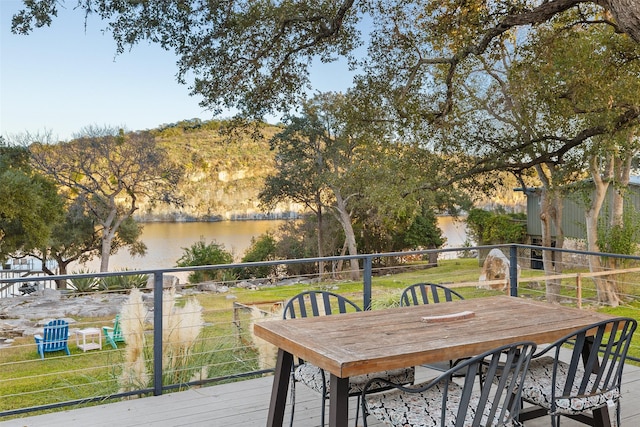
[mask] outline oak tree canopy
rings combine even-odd
[[[216,112],[235,107],[248,117],[263,117],[266,113],[289,110],[310,87],[309,72],[313,59],[328,62],[345,57],[368,84],[383,85],[389,102],[408,115],[412,106],[419,102],[424,120],[436,120],[452,108],[452,87],[457,72],[468,57],[487,53],[495,42],[515,28],[535,26],[570,10],[583,9],[598,12],[597,23],[606,23],[640,43],[640,2],[633,0],[433,0],[422,1],[374,0],[289,0],[236,2],[228,0],[25,0],[23,9],[13,17],[12,32],[26,35],[35,28],[50,25],[61,7],[73,8],[86,15],[96,15],[106,23],[106,29],[113,35],[120,53],[140,42],[156,43],[178,56],[178,81],[190,84],[191,93],[203,96],[202,104]],[[594,22],[592,13],[583,13],[585,23]],[[364,59],[360,47],[366,47],[368,52]],[[394,72],[392,79],[387,75],[389,66]]]

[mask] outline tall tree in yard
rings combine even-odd
[[[62,217],[64,200],[58,196],[55,184],[44,176],[36,172],[30,167],[28,150],[24,147],[8,145],[0,136],[0,201],[0,261],[4,261],[9,256],[21,256],[33,249],[45,244],[51,235],[51,227]]]
[[[590,180],[582,183],[584,204],[586,208],[585,220],[588,250],[598,252],[603,249],[598,241],[598,226],[607,192],[612,183],[614,195],[628,184],[628,177],[633,159],[640,149],[640,141],[635,136],[640,126],[640,121],[637,114],[640,110],[640,61],[640,45],[616,33],[605,25],[579,26],[570,32],[571,23],[566,20],[555,19],[548,27],[537,33],[537,42],[530,45],[529,55],[522,64],[530,69],[530,76],[537,87],[533,98],[569,126],[582,131],[587,136],[586,143],[567,151],[564,157],[568,162],[576,162],[583,165],[583,178],[588,176]],[[600,302],[615,306],[619,304],[620,299],[614,284],[603,277],[595,277]],[[614,227],[622,221],[622,198],[615,196],[608,227]],[[598,257],[589,257],[591,272],[597,272],[603,269]]]
[[[139,208],[141,202],[155,203],[160,202],[177,202],[174,196],[175,187],[181,176],[181,168],[169,162],[163,150],[156,143],[152,135],[147,132],[128,133],[108,128],[101,129],[89,128],[84,136],[68,142],[55,145],[36,143],[31,146],[32,158],[36,167],[56,181],[60,186],[68,190],[66,194],[71,198],[81,198],[87,211],[95,220],[95,225],[100,238],[101,271],[108,271],[110,255],[119,247],[118,233],[123,231],[126,225],[131,225],[132,216]],[[144,252],[144,246],[135,239],[128,245],[132,254]],[[134,224],[133,232],[136,237],[140,232],[140,226]]]
[[[277,174],[267,180],[267,187],[262,193],[263,201],[275,197],[303,201],[315,210],[318,220],[318,231],[321,235],[322,211],[324,206],[331,211],[342,226],[345,236],[345,247],[350,255],[357,255],[358,251],[352,222],[350,205],[360,196],[359,190],[354,183],[354,171],[361,162],[362,143],[349,130],[349,124],[346,118],[348,104],[344,96],[339,94],[323,94],[306,104],[303,115],[299,117],[291,117],[287,128],[273,138],[272,145],[278,152],[277,157],[281,157],[280,168]],[[358,270],[357,260],[350,260],[352,277],[357,278]],[[289,176],[286,171],[292,167],[300,172]],[[322,243],[319,237],[319,248]]]

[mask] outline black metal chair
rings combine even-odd
[[[536,345],[532,342],[519,342],[499,347],[465,360],[431,381],[417,385],[407,386],[393,384],[383,379],[372,379],[364,388],[362,398],[362,408],[365,427],[369,414],[388,425],[401,427],[420,426],[471,426],[478,427],[501,426],[521,426],[517,420],[521,403],[510,398],[514,395],[519,396],[518,384],[522,383]],[[387,391],[372,393],[369,385],[385,384],[393,389]],[[476,382],[484,368],[487,381],[481,388]],[[462,380],[454,380],[462,370],[469,373]],[[507,371],[510,375],[501,375]]]
[[[283,318],[288,319],[317,316],[341,314],[361,311],[358,305],[343,296],[327,291],[307,291],[299,294],[290,299],[284,306]],[[299,364],[293,369],[292,378],[292,395],[291,426],[293,426],[295,407],[295,382],[301,382],[313,390],[321,394],[322,398],[321,422],[324,427],[326,401],[329,397],[330,389],[330,374],[319,368],[300,359]],[[402,368],[370,374],[351,377],[349,383],[349,396],[360,396],[363,388],[369,379],[376,377],[381,377],[394,382],[405,384],[413,384],[415,376],[415,368]],[[356,426],[357,424],[360,404],[358,400],[356,416]]]
[[[602,321],[576,331],[556,341],[534,355],[521,392],[522,401],[535,405],[521,413],[521,421],[548,415],[551,416],[552,426],[557,427],[562,415],[588,425],[609,425],[610,410],[614,410],[618,425],[620,425],[620,389],[624,364],[634,331],[637,327],[636,320],[629,318],[616,318],[610,320]],[[572,351],[568,349],[567,345],[573,345]],[[562,354],[571,357],[563,359]]]
[[[406,287],[401,294],[400,301],[400,306],[409,306],[447,302],[451,302],[455,300],[464,300],[464,297],[457,292],[445,286],[439,284],[425,283],[418,283]],[[447,363],[433,363],[425,366],[436,369],[443,370],[449,369],[461,361],[459,360],[452,360]]]
[[[445,302],[450,302],[454,300],[463,300],[464,298],[457,292],[443,285],[427,283],[418,283],[409,286],[403,290],[400,299],[401,306],[406,306]]]

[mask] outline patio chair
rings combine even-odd
[[[340,314],[361,311],[360,307],[345,297],[328,291],[305,291],[291,298],[284,306],[283,318],[288,319]],[[321,425],[324,426],[326,401],[329,397],[330,389],[330,374],[315,366],[300,359],[298,366],[294,366],[292,374],[292,395],[291,426],[293,426],[295,407],[295,382],[300,382],[322,395]],[[373,374],[355,376],[349,379],[349,396],[360,396],[363,385],[373,377],[381,377],[394,382],[405,384],[410,384],[414,382],[415,374],[415,367],[390,370]],[[358,400],[355,425],[357,425],[360,404]]]
[[[366,427],[368,416],[373,416],[387,425],[403,427],[420,426],[475,426],[479,427],[500,426],[521,426],[517,420],[520,408],[520,401],[511,399],[513,395],[518,396],[518,384],[522,383],[536,345],[532,342],[519,342],[500,347],[467,359],[430,381],[417,385],[405,386],[392,383],[384,379],[374,379],[365,385],[362,396],[362,407],[364,423]],[[482,369],[486,369],[487,383],[482,387],[475,383]],[[462,380],[453,381],[461,371],[469,372]],[[387,391],[379,392],[375,391],[382,384],[392,388]],[[500,375],[508,371],[511,375]]]
[[[435,303],[451,302],[455,300],[464,300],[464,297],[455,291],[443,285],[428,283],[419,283],[408,286],[404,289],[400,298],[400,306],[406,306],[419,305]],[[461,361],[459,360],[450,360],[449,362],[437,363],[433,363],[425,366],[436,369],[441,370],[449,369]]]
[[[65,351],[67,355],[71,355],[68,347],[69,327],[68,323],[64,320],[60,319],[49,321],[44,327],[43,335],[38,334],[34,335],[38,353],[43,360],[44,358],[44,354],[50,352]]]
[[[532,357],[530,367],[521,391],[521,400],[535,406],[521,414],[521,421],[543,416],[550,415],[552,427],[558,426],[560,417],[565,416],[588,425],[608,425],[614,415],[618,421],[616,425],[620,425],[620,401],[622,373],[626,356],[637,324],[636,320],[629,318],[616,318],[610,320],[602,321],[576,331],[556,341]],[[569,351],[565,345],[573,345],[567,362],[562,361],[562,355]],[[615,411],[615,415],[608,412]]]
[[[125,342],[124,336],[121,329],[120,324],[120,316],[117,314],[114,320],[114,327],[104,326],[102,327],[103,333],[107,342],[115,349],[117,349],[117,342]]]
[[[463,300],[464,298],[457,292],[443,285],[427,283],[418,283],[409,286],[403,290],[400,299],[401,306],[406,306],[445,302],[450,302],[454,300]]]

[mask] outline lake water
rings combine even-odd
[[[188,248],[202,238],[208,243],[215,241],[224,245],[224,248],[234,254],[234,258],[239,261],[251,244],[251,239],[271,230],[277,229],[285,221],[279,220],[258,220],[254,221],[232,221],[181,223],[145,223],[141,239],[147,245],[147,254],[143,257],[131,257],[125,249],[110,257],[109,271],[116,271],[125,269],[136,270],[142,270],[174,267],[177,261],[183,254],[183,248]],[[461,247],[466,239],[465,222],[454,221],[451,217],[438,217],[438,222],[447,240],[447,247]],[[96,259],[84,265],[74,264],[70,266],[69,272],[76,272],[81,269],[95,272],[99,270],[99,260]]]

